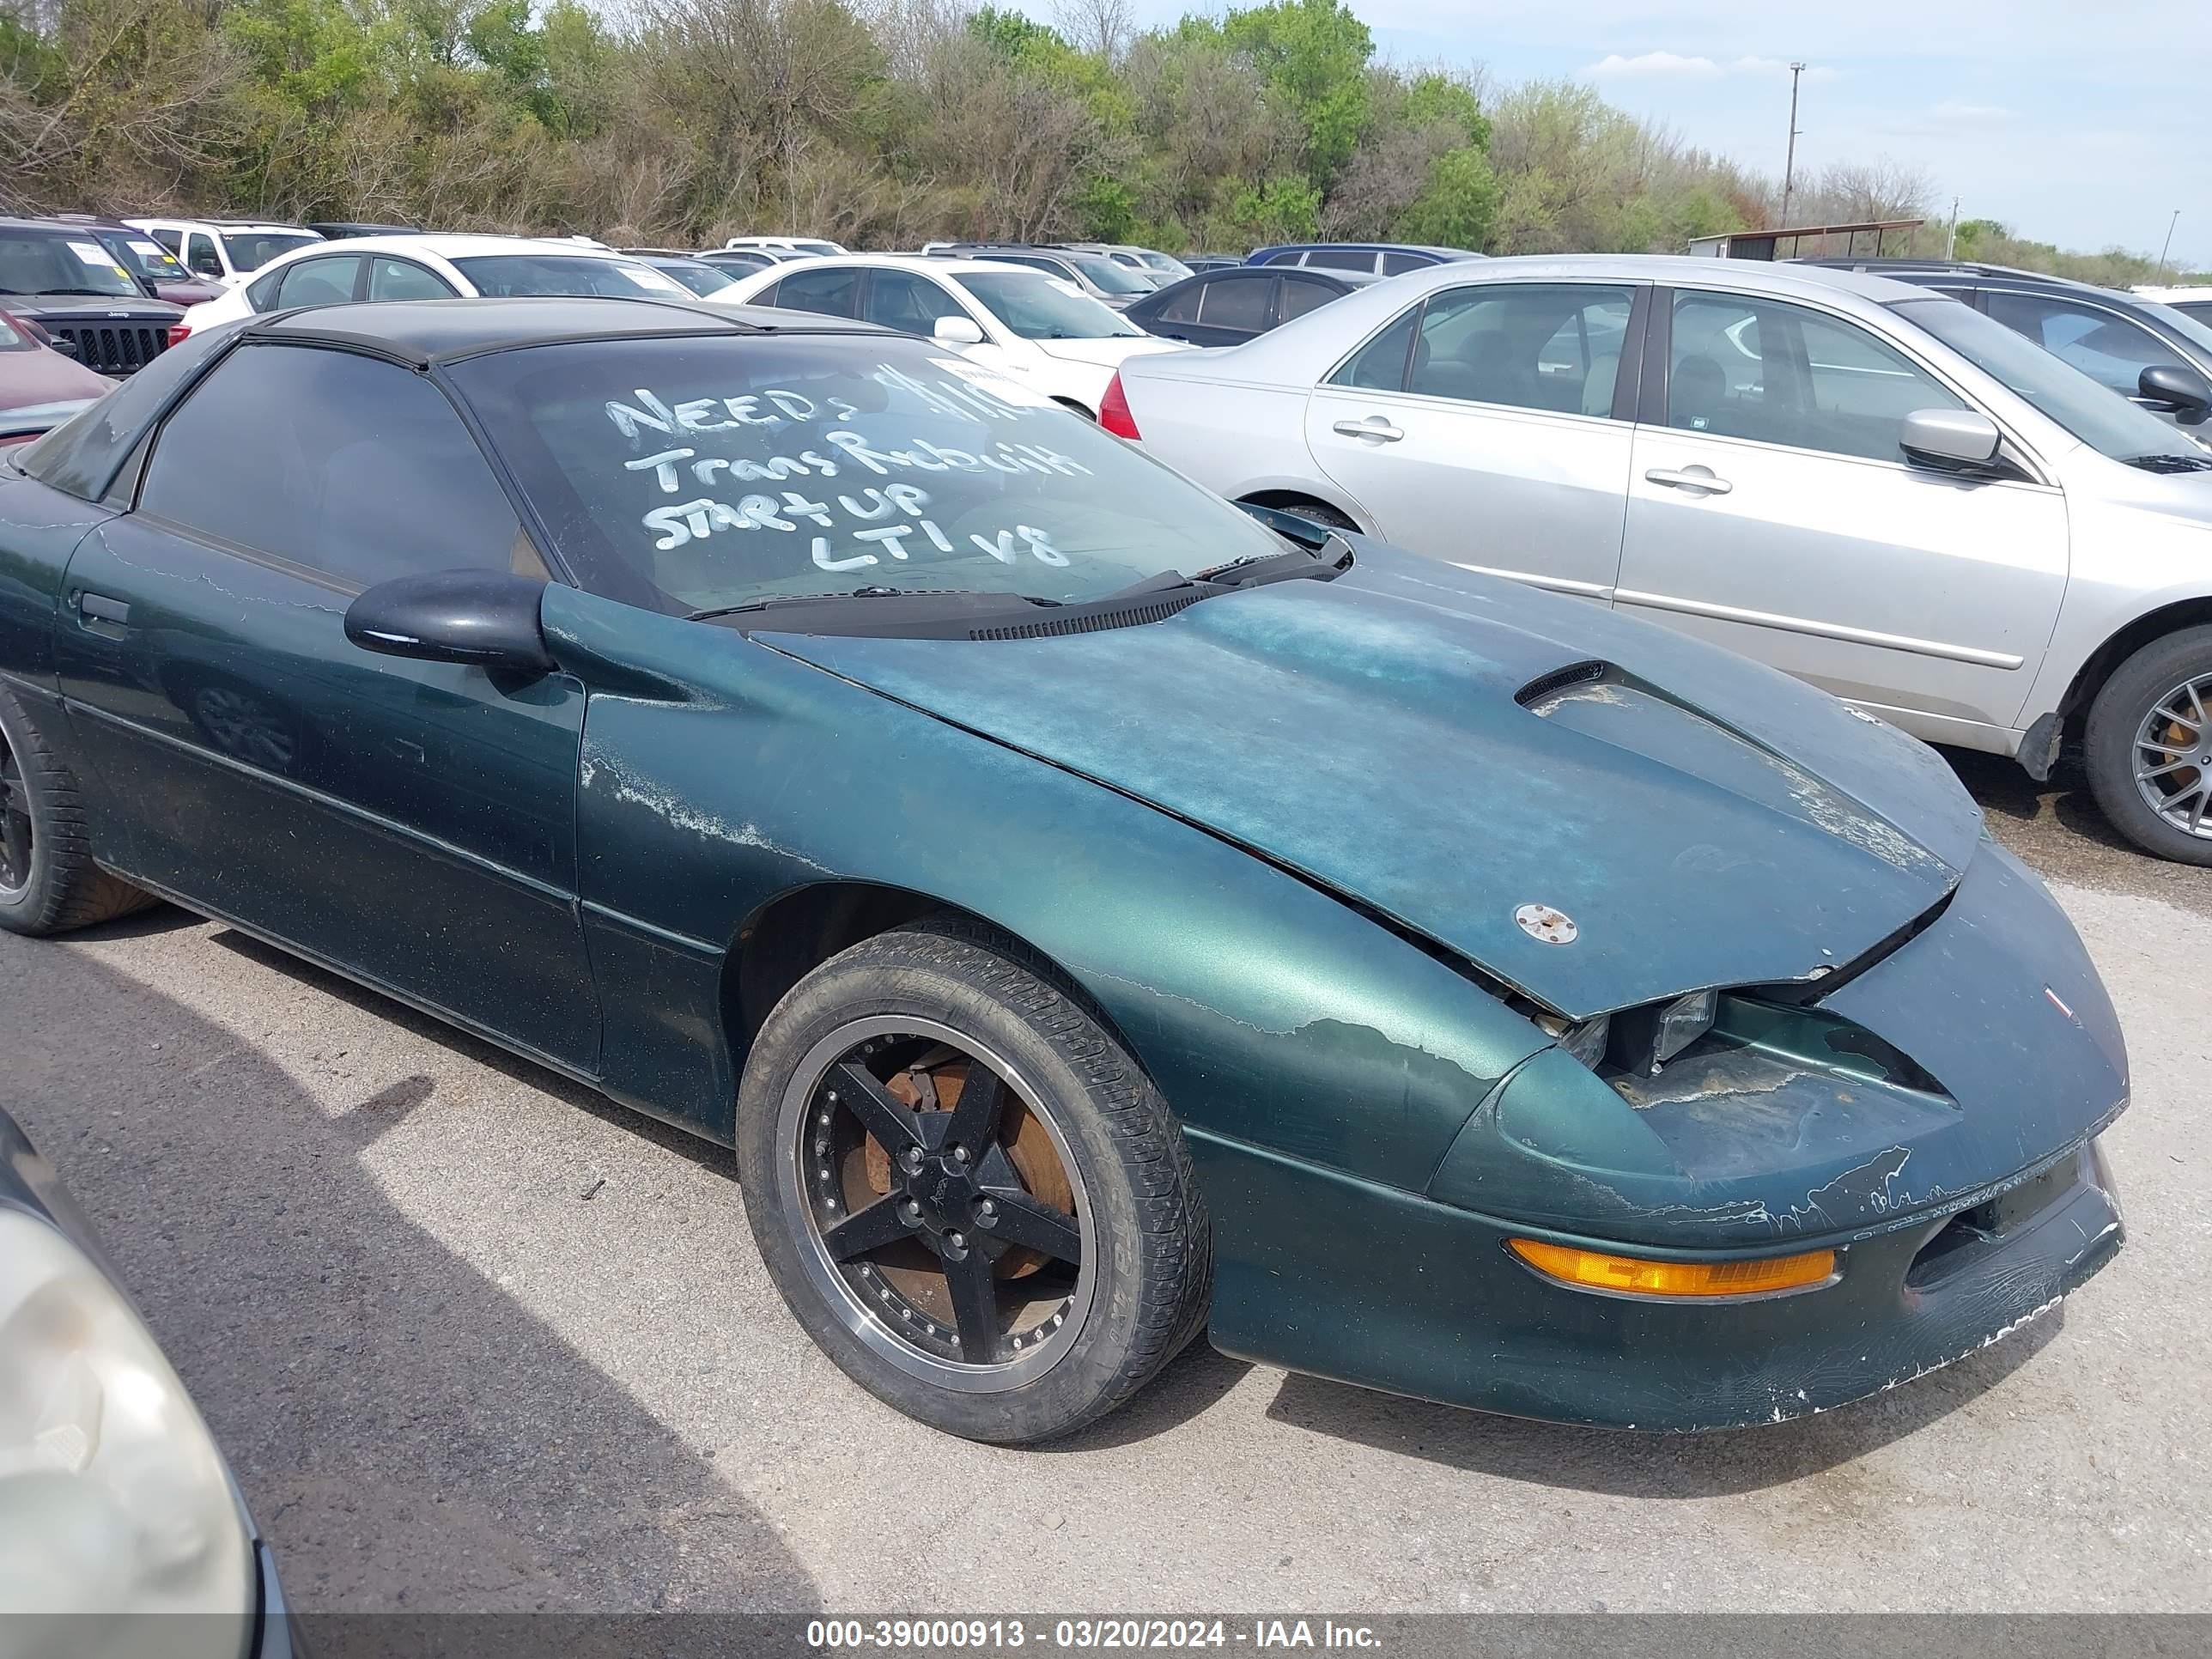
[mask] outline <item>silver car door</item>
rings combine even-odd
[[[2066,501],[2056,486],[2026,481],[1977,481],[1907,464],[1897,441],[1903,416],[1919,409],[1968,407],[1956,391],[1899,347],[1837,313],[1730,293],[1677,290],[1653,318],[1643,424],[1638,426],[1618,605],[1713,640],[1887,714],[1924,738],[1989,746],[1988,729],[2013,726],[2048,643],[2067,578]]]
[[[1607,603],[1618,573],[1632,434],[1620,383],[1622,356],[1639,284],[1482,283],[1433,293],[1369,339],[1316,388],[1308,404],[1305,436],[1316,465],[1365,508],[1380,535],[1410,550],[1461,566]]]

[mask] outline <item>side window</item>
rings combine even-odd
[[[1337,296],[1336,291],[1323,283],[1286,276],[1280,283],[1278,304],[1279,321],[1286,321],[1324,305]]]
[[[1192,324],[1196,322],[1202,297],[1212,283],[1194,283],[1184,287],[1161,307],[1157,314],[1158,320],[1171,323]]]
[[[371,259],[367,297],[371,301],[416,301],[453,297],[454,290],[432,271],[411,261],[380,256]]]
[[[348,585],[364,586],[397,575],[461,568],[514,568],[520,527],[508,501],[452,405],[432,383],[391,362],[329,349],[255,343],[236,349],[163,423],[146,468],[138,508],[198,535],[307,568]]]
[[[173,257],[179,253],[182,243],[181,233],[173,229],[163,228],[153,230],[148,234]]]
[[[1422,307],[1418,304],[1406,311],[1345,362],[1329,379],[1330,385],[1372,390],[1402,391],[1405,387],[1409,354]]]
[[[192,233],[185,239],[184,262],[194,274],[220,277],[222,274],[222,264],[211,238],[203,233]]]
[[[845,268],[794,272],[777,285],[777,306],[845,318],[856,318],[860,274],[859,269]]]
[[[1492,283],[1432,295],[1420,320],[1407,390],[1458,400],[1571,414],[1609,415],[1633,293],[1629,288],[1572,284]]]
[[[1324,248],[1313,251],[1305,260],[1306,266],[1370,273],[1376,270],[1377,254],[1370,250]]]
[[[1904,416],[1919,409],[1964,407],[1961,401],[1913,361],[1859,326],[1803,307],[1712,294],[1683,293],[1674,297],[1667,421],[1671,427],[1882,460],[1900,459],[1897,430]]]
[[[1235,277],[1208,284],[1200,307],[1199,322],[1209,326],[1257,332],[1263,328],[1269,290],[1273,279],[1265,277]]]
[[[335,256],[305,259],[285,268],[276,297],[278,308],[291,308],[303,306],[350,302],[354,296],[360,264],[358,256]]]
[[[2041,345],[2047,350],[2113,391],[2134,396],[2142,368],[2154,365],[2184,365],[2183,357],[2145,328],[2101,308],[2039,296],[1992,290],[1986,297],[1990,316]]]
[[[1412,253],[1386,252],[1382,258],[1382,274],[1387,276],[1402,274],[1407,271],[1425,268],[1437,262],[1425,257]]]
[[[288,272],[283,269],[258,276],[246,286],[245,292],[249,306],[256,313],[270,311],[276,307],[279,288]]]
[[[863,313],[863,320],[927,337],[937,318],[966,315],[966,312],[933,281],[911,272],[880,268],[871,272]]]
[[[1282,251],[1271,255],[1264,263],[1270,265],[1288,264],[1298,264],[1302,262],[1303,251],[1294,248]]]

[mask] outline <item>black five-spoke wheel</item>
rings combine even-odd
[[[1133,1060],[1068,993],[996,942],[951,924],[868,939],[810,974],[770,1014],[748,1060],[738,1124],[740,1164],[754,1234],[779,1288],[811,1334],[847,1372],[912,1416],[969,1437],[1018,1443],[1065,1432],[1110,1409],[1148,1379],[1202,1324],[1210,1275],[1209,1243],[1182,1135]]]
[[[18,758],[7,742],[4,732],[0,732],[0,891],[20,894],[31,881],[33,829],[30,802]]]

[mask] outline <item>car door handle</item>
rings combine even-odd
[[[1649,482],[1668,487],[1694,490],[1716,496],[1732,492],[1733,484],[1702,467],[1693,466],[1684,470],[1653,469],[1647,471],[1644,476]]]
[[[76,604],[80,614],[88,621],[101,621],[121,626],[128,626],[131,609],[127,603],[82,589],[76,595]]]
[[[1402,440],[1404,432],[1381,416],[1372,416],[1361,420],[1344,419],[1333,423],[1332,430],[1341,435],[1391,442]]]

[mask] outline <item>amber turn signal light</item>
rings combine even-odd
[[[1633,1296],[1662,1298],[1712,1298],[1759,1295],[1823,1285],[1836,1274],[1836,1252],[1823,1250],[1773,1258],[1720,1261],[1671,1261],[1628,1257],[1515,1237],[1507,1245],[1516,1256],[1546,1276],[1577,1287]]]

